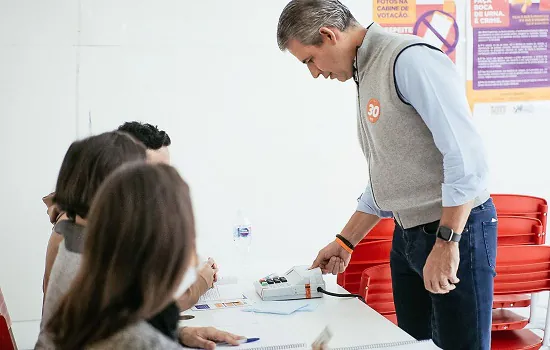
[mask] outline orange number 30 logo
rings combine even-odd
[[[376,123],[379,119],[381,110],[379,101],[376,99],[371,99],[368,101],[367,108],[367,116],[368,120],[372,123]]]

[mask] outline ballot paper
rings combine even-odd
[[[317,307],[317,303],[309,301],[301,300],[291,301],[267,301],[257,302],[253,305],[245,308],[241,311],[247,312],[264,313],[268,314],[289,315],[295,312],[312,311]]]
[[[221,301],[235,299],[246,299],[238,285],[234,284],[229,284],[219,285],[215,284],[214,287],[210,289],[204,294],[199,298],[199,303],[203,303],[215,301]]]
[[[235,283],[232,283],[233,279],[229,278],[225,278],[221,283],[215,283],[213,288],[210,289],[200,297],[198,302],[194,307],[190,308],[195,311],[214,310],[219,309],[239,307],[250,305],[250,302],[242,292],[241,288],[236,283],[237,279],[234,279]]]

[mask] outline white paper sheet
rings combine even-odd
[[[225,284],[221,285],[216,285],[210,289],[204,294],[199,298],[199,303],[213,302],[218,301],[223,301],[235,299],[244,299],[244,295],[238,285],[232,284]]]

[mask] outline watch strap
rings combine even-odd
[[[447,227],[443,226],[439,226],[436,233],[436,237],[445,241],[450,242],[459,242],[461,238],[461,234],[459,233],[454,232],[453,230]],[[441,229],[443,228],[450,231],[450,237],[444,237],[441,233]]]
[[[461,238],[461,234],[454,232],[453,233],[451,237],[451,240],[449,241],[455,242],[459,242]]]

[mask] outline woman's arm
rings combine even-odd
[[[56,258],[58,251],[59,244],[63,241],[63,235],[59,234],[52,229],[52,232],[49,239],[47,247],[45,264],[45,268],[43,282],[43,292],[45,297],[47,288],[52,267]]]
[[[200,297],[210,288],[207,283],[206,279],[199,274],[197,279],[195,283],[176,301],[181,311],[187,310],[196,305]]]
[[[60,221],[69,219],[65,212],[57,212],[57,216],[54,221],[50,215],[50,219],[54,225],[50,238],[48,242],[46,254],[45,269],[43,281],[43,297],[45,298],[47,288],[51,271],[58,252],[59,245],[63,239],[63,236],[55,231],[55,224]]]

